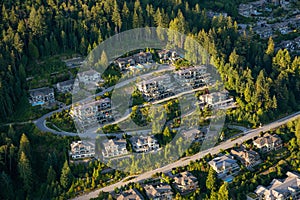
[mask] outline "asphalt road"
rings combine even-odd
[[[288,116],[266,125],[262,126],[262,127],[244,132],[244,136],[242,136],[234,140],[228,140],[222,143],[217,146],[198,153],[192,156],[183,158],[173,163],[157,169],[150,171],[144,173],[137,176],[133,179],[129,181],[121,181],[116,183],[94,191],[86,194],[84,194],[73,199],[80,200],[84,200],[97,197],[100,191],[109,192],[113,191],[114,188],[123,186],[131,182],[137,182],[142,181],[149,178],[154,174],[158,172],[163,172],[165,173],[170,171],[174,168],[181,166],[186,166],[192,161],[194,161],[203,157],[209,153],[213,155],[219,153],[220,149],[228,149],[233,147],[236,143],[241,144],[241,143],[257,136],[261,133],[278,127],[290,121],[297,119],[300,115],[300,111],[295,113]]]
[[[107,88],[101,92],[98,93],[92,96],[86,98],[75,103],[90,101],[88,100],[92,100],[97,96],[101,96],[108,92],[112,91],[115,88],[119,88],[124,86],[134,81],[138,78],[143,78],[148,76],[154,73],[159,73],[168,71],[172,71],[174,68],[174,67],[167,65],[161,65],[159,69],[153,72],[152,72],[135,77],[125,80],[119,83],[114,86]],[[78,133],[64,132],[65,131],[60,132],[49,128],[46,126],[46,118],[50,117],[52,114],[60,112],[65,109],[68,109],[72,106],[70,105],[66,106],[64,106],[64,107],[54,111],[48,113],[44,115],[38,119],[33,121],[39,130],[46,132],[50,132],[54,134],[60,135],[71,136],[79,136],[79,134]],[[87,136],[93,136],[90,134],[88,135],[84,135]],[[128,117],[127,115],[123,118],[127,118]]]

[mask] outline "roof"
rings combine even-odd
[[[107,98],[96,100],[98,101],[92,101],[81,103],[80,106],[77,107],[81,107],[83,108],[89,106],[96,106],[102,103],[109,103],[111,102],[110,98],[107,97]]]
[[[134,137],[130,138],[130,141],[133,143],[142,144],[149,143],[153,141],[157,141],[156,140],[153,135],[149,135],[151,136],[142,136]]]
[[[84,147],[94,147],[95,145],[94,143],[86,141],[74,141],[70,144],[71,148],[71,150],[72,152],[74,148],[79,147],[83,148]]]
[[[126,145],[126,140],[115,140],[111,139],[105,142],[103,142],[104,147],[106,148],[114,146],[117,146]]]
[[[95,74],[99,74],[100,76],[100,73],[92,69],[89,69],[91,70],[79,72],[77,75],[78,76],[94,76]]]
[[[139,192],[134,189],[132,189],[122,192],[122,194],[116,199],[119,200],[140,200],[144,199],[139,193]]]
[[[281,142],[281,139],[276,135],[272,135],[268,133],[266,134],[262,137],[258,138],[255,141],[254,139],[254,144],[259,144],[260,146],[264,146],[266,144],[270,144],[278,142]]]
[[[217,168],[224,167],[222,166],[228,167],[234,164],[236,164],[237,161],[232,158],[234,157],[227,155],[222,155],[224,156],[217,157],[210,161],[209,160],[209,165],[210,165]]]
[[[158,196],[160,196],[164,194],[165,195],[167,194],[172,195],[173,193],[171,189],[171,186],[166,184],[162,185],[159,185],[154,187],[153,185],[148,185],[144,186],[144,188],[149,199],[153,199]]]
[[[147,84],[155,82],[168,81],[170,79],[170,75],[166,74],[163,75],[155,77],[150,77],[150,79],[144,80],[139,83],[140,84]]]
[[[199,66],[195,66],[187,68],[184,68],[177,71],[176,73],[184,73],[197,71],[201,70],[205,70],[208,69],[204,66],[203,65]]]
[[[253,158],[259,157],[259,154],[256,152],[252,150],[248,150],[244,148],[241,148],[237,149],[233,149],[231,150],[231,154],[240,158],[244,160],[245,160]]]
[[[69,80],[57,83],[57,86],[61,86],[59,87],[66,86],[73,85],[75,81],[75,79],[70,79],[72,80]]]
[[[194,183],[197,182],[197,178],[190,173],[191,172],[186,171],[179,174],[179,175],[174,178],[176,184],[181,185],[189,185]]]
[[[30,95],[33,96],[43,95],[47,95],[51,93],[54,93],[54,89],[52,88],[46,87],[42,87],[44,88],[40,88],[29,90]]]
[[[282,180],[277,179],[273,179],[273,180],[270,185],[267,188],[263,186],[259,185],[255,191],[256,194],[265,196],[265,198],[272,199],[278,199],[281,197],[285,197],[289,196],[289,194],[295,190],[299,190],[300,188],[300,177],[298,174],[291,172],[287,172],[287,178]]]

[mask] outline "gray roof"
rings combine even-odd
[[[59,87],[66,86],[73,85],[75,81],[75,79],[70,79],[72,80],[69,80],[57,83],[57,86],[61,86]]]
[[[54,89],[52,88],[46,87],[42,87],[44,88],[40,88],[29,90],[30,96],[46,95],[51,94],[49,93],[54,93]]]

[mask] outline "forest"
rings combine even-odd
[[[225,1],[221,0],[210,3],[206,1],[185,1],[179,0],[157,1],[153,2],[148,0],[124,1],[109,0],[105,1],[81,1],[77,0],[65,1],[48,0],[22,1],[16,1],[6,1],[1,3],[2,9],[0,21],[1,34],[0,53],[1,72],[0,83],[0,121],[5,122],[17,109],[20,97],[25,95],[28,88],[26,82],[27,74],[31,74],[35,69],[44,66],[38,62],[44,58],[70,51],[85,55],[105,39],[121,31],[137,27],[154,26],[167,27],[192,36],[207,50],[219,71],[227,89],[234,95],[239,105],[238,109],[232,111],[229,116],[230,120],[249,123],[255,127],[262,122],[267,122],[275,117],[299,109],[299,74],[300,58],[293,56],[285,49],[275,52],[273,38],[268,41],[261,40],[251,32],[239,35],[237,21],[239,17],[236,13],[238,0]],[[209,18],[206,13],[208,9],[227,11],[232,17],[226,17],[222,16]]]
[[[21,96],[26,97],[28,88],[26,78],[36,70],[45,67],[40,61],[45,58],[68,52],[76,52],[84,56],[104,40],[117,33],[137,27],[154,26],[168,27],[193,37],[207,50],[220,73],[226,87],[234,97],[239,107],[229,112],[227,120],[250,124],[254,127],[290,113],[299,110],[300,96],[300,58],[283,49],[276,52],[273,39],[263,40],[251,32],[239,34],[237,20],[241,19],[237,12],[237,6],[243,0],[217,0],[213,1],[203,0],[160,0],[156,1],[144,0],[129,1],[125,0],[97,0],[93,1],[79,0],[60,1],[56,0],[8,0],[1,2],[0,29],[0,122],[6,123],[16,113]],[[84,165],[74,166],[68,162],[67,149],[71,140],[75,139],[64,138],[40,132],[32,125],[20,128],[16,127],[1,128],[0,147],[0,157],[1,187],[5,193],[0,193],[0,199],[31,199],[66,198],[97,187],[102,187],[106,184],[103,180],[113,179],[115,182],[126,175],[120,173],[110,173],[105,176],[98,173],[105,167],[94,161],[87,171]],[[291,159],[286,162],[296,165],[292,159],[298,157],[299,142],[295,139],[290,141],[295,146],[291,151]],[[222,16],[209,18],[206,13],[208,9],[227,12],[231,17]],[[246,188],[252,186],[248,184],[251,174],[247,174],[232,187],[242,186]]]

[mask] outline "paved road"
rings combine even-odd
[[[200,152],[192,156],[183,158],[173,163],[157,169],[150,171],[144,173],[139,175],[135,178],[129,181],[121,181],[111,185],[94,191],[86,194],[84,194],[73,199],[80,200],[84,200],[97,197],[100,191],[109,192],[113,191],[114,188],[123,186],[131,182],[137,182],[142,181],[149,178],[154,174],[158,172],[163,172],[165,173],[170,171],[174,168],[181,166],[186,166],[192,161],[194,161],[203,157],[209,153],[213,155],[219,153],[220,149],[224,150],[233,147],[236,143],[240,144],[241,143],[257,136],[261,133],[278,127],[292,120],[294,120],[300,117],[300,111],[293,114],[278,120],[272,123],[262,126],[262,127],[245,132],[243,136],[234,140],[229,140],[222,143],[217,146]]]
[[[148,76],[154,73],[159,73],[169,71],[175,70],[173,69],[175,68],[169,65],[161,65],[158,70],[145,74],[135,77],[125,80],[119,83],[114,86],[109,87],[104,90],[103,91],[91,96],[79,101],[80,102],[75,102],[77,103],[89,101],[94,99],[95,97],[104,95],[106,92],[110,92],[111,91],[115,88],[119,88],[124,86],[135,81],[138,78],[143,78]],[[36,125],[39,130],[46,132],[50,132],[54,134],[60,135],[71,136],[76,136],[79,134],[77,133],[73,133],[61,131],[63,132],[61,132],[51,129],[46,126],[46,118],[50,117],[52,114],[60,112],[65,109],[68,109],[72,106],[70,105],[68,106],[64,106],[64,107],[54,111],[48,113],[38,119],[33,121]],[[125,118],[128,117],[127,115]]]

